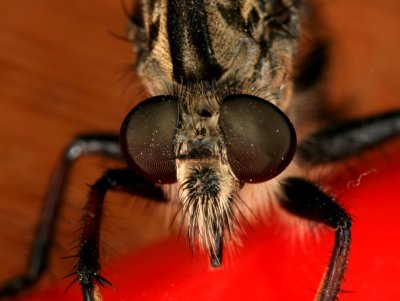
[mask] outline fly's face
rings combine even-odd
[[[233,234],[238,225],[241,198],[237,194],[244,183],[256,183],[268,181],[284,170],[293,157],[296,143],[296,135],[290,122],[283,112],[291,101],[290,74],[292,70],[292,58],[296,50],[297,21],[298,9],[294,1],[272,1],[157,0],[140,2],[132,21],[131,37],[134,41],[138,57],[136,68],[151,93],[157,95],[139,104],[126,118],[121,133],[123,149],[131,165],[150,181],[162,184],[177,183],[179,207],[188,230],[189,241],[199,238],[201,244],[214,254],[218,253],[225,233]]]
[[[230,238],[239,226],[239,218],[242,202],[237,193],[244,183],[254,183],[265,182],[275,177],[285,169],[293,157],[296,144],[296,136],[293,127],[285,114],[274,105],[258,97],[245,94],[219,94],[217,98],[214,93],[208,94],[204,86],[195,89],[203,89],[201,93],[157,96],[144,101],[131,111],[123,123],[121,134],[122,148],[131,166],[144,177],[153,182],[162,184],[177,183],[179,189],[178,200],[183,219],[188,227],[188,237],[191,244],[196,239],[215,256],[222,242],[228,233]]]

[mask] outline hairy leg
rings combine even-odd
[[[85,208],[85,214],[83,218],[83,225],[82,232],[79,244],[79,250],[76,256],[78,261],[76,267],[76,271],[71,275],[76,277],[73,282],[78,281],[81,285],[83,297],[85,301],[92,301],[99,300],[99,286],[111,285],[109,282],[101,276],[100,243],[100,230],[103,213],[103,206],[105,199],[106,193],[111,190],[116,190],[123,191],[138,195],[138,194],[145,195],[156,201],[164,201],[163,194],[161,190],[150,189],[142,186],[143,190],[138,190],[138,183],[143,183],[143,179],[138,176],[133,170],[127,169],[116,169],[114,170],[109,170],[92,185]]]
[[[12,279],[0,287],[0,297],[15,294],[33,285],[46,269],[50,246],[51,246],[54,233],[54,223],[58,216],[60,206],[64,192],[66,181],[68,178],[70,169],[72,165],[80,156],[85,154],[90,155],[96,154],[121,159],[119,140],[118,136],[113,134],[92,134],[88,135],[81,135],[75,138],[65,149],[61,158],[54,172],[44,201],[39,223],[37,227],[35,237],[31,247],[30,255],[28,260],[27,269],[23,274]],[[138,177],[134,185],[137,194],[142,195],[150,194],[154,189],[154,185]]]

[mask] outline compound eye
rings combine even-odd
[[[263,182],[275,177],[285,169],[292,159],[295,151],[296,143],[296,136],[295,131],[291,123],[284,113],[274,105],[263,99],[249,95],[240,94],[227,96],[221,103],[219,122],[221,130],[224,136],[227,149],[227,155],[230,166],[237,178],[243,182],[252,183]]]
[[[130,165],[140,174],[147,179],[155,183],[173,183],[177,181],[174,144],[175,132],[178,122],[178,99],[173,96],[157,96],[146,100],[135,107],[126,117],[122,125],[120,135],[122,152],[126,157]]]

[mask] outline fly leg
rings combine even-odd
[[[101,276],[100,247],[100,232],[103,210],[103,206],[106,194],[110,190],[120,190],[135,194],[140,194],[148,196],[156,200],[160,201],[164,200],[162,190],[149,190],[149,187],[143,186],[140,192],[137,184],[144,181],[132,170],[128,169],[116,169],[114,170],[109,170],[100,178],[96,182],[91,188],[85,208],[85,214],[83,218],[83,226],[79,246],[79,250],[76,256],[78,261],[76,265],[76,270],[72,275],[76,277],[74,280],[79,282],[81,286],[84,301],[90,301],[101,300],[100,296],[99,285],[103,287],[111,283]]]
[[[400,110],[365,118],[358,119],[324,129],[309,137],[299,145],[297,153],[303,164],[316,165],[332,162],[350,157],[377,146],[395,137],[400,137]]]
[[[337,296],[340,292],[340,285],[347,266],[349,252],[351,239],[351,219],[347,213],[330,197],[313,184],[302,179],[298,178],[289,178],[282,184],[283,194],[280,199],[280,205],[288,212],[308,220],[324,224],[335,231],[335,241],[329,265],[322,281],[317,295],[315,300],[320,301],[333,301],[337,300]]]
[[[15,294],[33,285],[45,270],[47,266],[48,260],[49,250],[52,243],[54,232],[54,224],[58,216],[61,202],[69,172],[72,165],[81,155],[85,154],[89,155],[96,154],[115,158],[122,159],[120,151],[119,139],[117,135],[107,134],[96,134],[94,135],[82,135],[73,140],[66,148],[53,174],[44,202],[43,207],[28,261],[27,268],[25,273],[12,279],[0,287],[0,297],[11,295]],[[144,193],[146,187],[150,192],[155,186],[140,178],[136,182],[138,194]]]
[[[322,223],[336,231],[335,243],[329,266],[320,287],[316,300],[335,300],[340,292],[340,284],[346,268],[349,253],[351,220],[347,213],[331,198],[313,184],[298,178],[290,178],[283,183],[284,194],[281,200],[282,207],[292,213],[309,220]],[[379,115],[358,119],[324,129],[310,136],[299,144],[297,154],[301,164],[306,167],[333,162],[351,157],[378,146],[389,140],[400,136],[400,111],[394,111]]]

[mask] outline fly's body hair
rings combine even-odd
[[[217,81],[213,80],[209,82],[195,82],[184,85],[181,83],[173,83],[170,87],[167,82],[164,82],[164,86],[161,90],[157,90],[156,95],[173,95],[179,98],[180,103],[182,104],[181,108],[183,112],[194,115],[199,114],[203,111],[207,111],[212,115],[218,114],[221,102],[227,96],[235,94],[250,94],[262,98],[271,103],[278,106],[282,103],[282,99],[284,96],[282,91],[286,89],[286,85],[289,79],[288,77],[283,78],[278,87],[274,89],[267,85],[259,86],[256,84],[254,79],[240,79],[234,76],[225,80]]]
[[[231,237],[235,232],[235,228],[240,224],[236,219],[235,209],[237,200],[230,189],[230,184],[224,183],[227,179],[224,179],[222,174],[217,172],[213,166],[205,167],[203,163],[202,165],[190,168],[184,182],[180,187],[180,203],[179,207],[182,217],[182,225],[187,220],[187,239],[193,249],[198,239],[200,241],[200,245],[205,247],[215,255],[217,251],[216,238],[221,238]]]

